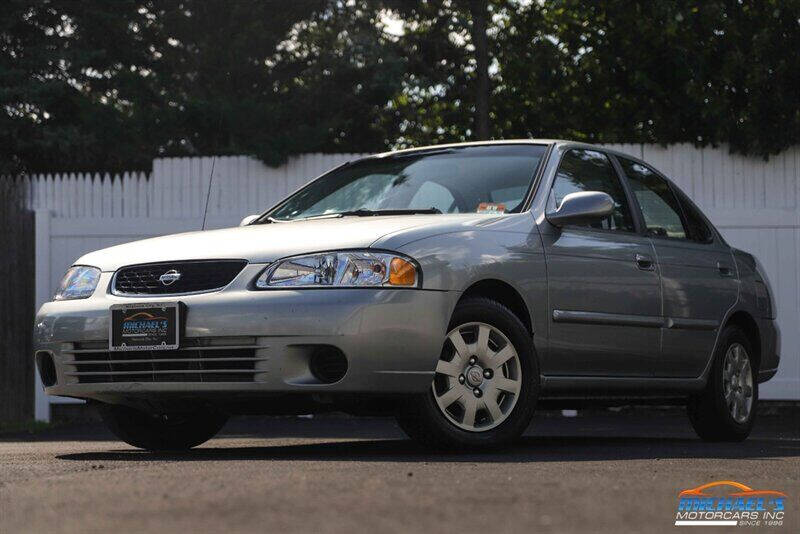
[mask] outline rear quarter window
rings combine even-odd
[[[684,193],[676,188],[675,192],[685,217],[689,238],[693,241],[701,243],[709,243],[713,241],[713,233],[702,216]]]

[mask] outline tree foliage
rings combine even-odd
[[[398,87],[404,66],[396,44],[386,39],[376,10],[366,8],[366,2],[333,2],[302,0],[289,3],[254,0],[171,0],[159,1],[47,0],[36,2],[12,0],[10,16],[0,19],[0,101],[6,113],[0,113],[0,172],[26,172],[149,168],[153,157],[207,154],[251,154],[276,165],[293,152],[381,150],[395,133],[384,130],[383,109]]]
[[[492,0],[297,0],[293,1],[227,0],[6,0],[0,26],[0,172],[148,169],[153,157],[208,154],[251,154],[276,165],[292,154],[313,151],[375,151],[395,147],[493,137],[562,137],[601,142],[728,143],[738,152],[767,156],[799,142],[800,126],[800,0],[608,0],[604,2]],[[402,32],[388,32],[387,21],[400,21]]]
[[[709,1],[634,1],[583,2],[579,0],[563,0],[534,8],[509,12],[508,31],[499,33],[500,86],[494,98],[500,136],[552,135],[603,142],[691,142],[700,144],[728,142],[738,152],[763,155],[777,152],[800,140],[800,23],[800,2],[775,0]]]

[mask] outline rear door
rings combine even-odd
[[[600,191],[608,193],[615,202],[615,214],[590,226],[571,226],[557,228],[547,223],[540,225],[547,261],[549,314],[549,349],[542,363],[542,373],[553,376],[640,377],[650,376],[659,352],[661,298],[658,272],[652,242],[644,235],[637,233],[629,195],[606,154],[600,150],[570,149],[563,153],[548,199],[549,207],[556,208],[567,194],[578,191]]]
[[[738,292],[738,282],[732,255],[728,246],[717,239],[694,207],[665,180],[645,164],[618,156],[618,160],[639,207],[646,230],[655,250],[662,280],[664,326],[662,334],[661,355],[655,367],[655,375],[661,377],[695,377],[701,374],[712,352],[719,327],[726,311],[735,303]]]

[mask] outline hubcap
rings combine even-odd
[[[481,385],[483,378],[483,371],[481,367],[477,366],[474,366],[469,368],[466,374],[469,384],[476,387]]]
[[[501,331],[491,325],[476,322],[462,325],[448,333],[446,342],[436,369],[436,373],[432,388],[437,405],[444,416],[453,424],[462,429],[475,432],[490,430],[505,421],[513,410],[521,391],[522,373],[519,357],[513,345]]]
[[[738,343],[734,343],[728,348],[723,367],[723,385],[725,401],[732,417],[737,423],[745,423],[749,418],[751,412],[753,400],[753,380],[749,357],[744,347]]]

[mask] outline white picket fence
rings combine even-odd
[[[154,160],[152,173],[125,173],[112,176],[107,173],[72,173],[61,175],[36,175],[31,177],[30,206],[34,209],[46,209],[58,218],[79,219],[176,219],[185,220],[202,219],[212,168],[213,176],[208,215],[210,220],[225,221],[242,213],[258,213],[322,173],[345,162],[363,156],[359,154],[308,154],[292,158],[283,167],[271,168],[248,156],[233,156],[186,158],[164,158]]]
[[[92,174],[40,175],[30,177],[29,205],[37,211],[37,306],[49,299],[66,268],[78,257],[92,250],[147,237],[200,229],[212,165],[214,169],[206,228],[234,226],[247,214],[260,213],[311,179],[361,154],[309,154],[292,158],[283,166],[273,169],[247,156],[155,159],[152,174],[130,173],[115,176]],[[726,147],[700,149],[684,144],[666,147],[651,145],[617,145],[613,147],[645,159],[677,182],[704,210],[732,245],[755,253],[763,263],[774,286],[783,341],[782,360],[778,376],[762,388],[763,398],[800,399],[800,146],[766,160],[730,154]],[[49,402],[42,396],[37,399],[37,419],[49,418]]]

